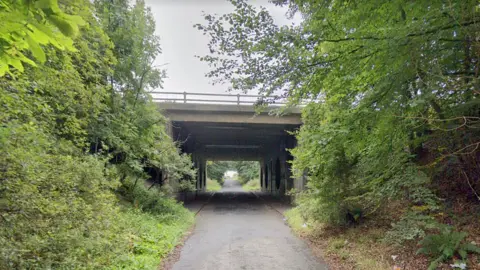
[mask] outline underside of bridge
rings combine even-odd
[[[287,150],[294,147],[296,143],[295,138],[290,132],[297,130],[301,125],[299,112],[291,112],[282,116],[276,116],[270,115],[266,112],[256,115],[252,106],[223,105],[204,105],[176,104],[161,107],[171,122],[170,134],[177,141],[181,142],[181,148],[183,152],[191,154],[193,162],[197,169],[197,190],[204,190],[206,185],[206,160],[244,160],[259,161],[261,173],[260,174],[262,190],[280,194],[298,185],[292,178],[289,161],[292,157]]]

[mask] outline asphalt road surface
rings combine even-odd
[[[203,270],[252,269],[300,269],[304,270],[313,269],[327,269],[326,265],[315,258],[304,242],[293,235],[290,229],[285,223],[282,215],[267,205],[269,198],[260,199],[251,192],[244,192],[238,182],[226,179],[223,190],[214,194],[198,214],[195,230],[185,244],[181,252],[179,261],[174,264],[173,269],[180,270],[199,269]]]

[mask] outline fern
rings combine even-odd
[[[437,268],[439,264],[447,260],[451,259],[454,255],[458,254],[462,259],[462,260],[466,260],[468,253],[480,253],[480,248],[471,243],[465,243],[464,241],[468,233],[462,232],[458,232],[445,230],[443,233],[434,235],[428,235],[420,242],[421,248],[417,252],[417,254],[424,254],[431,257],[433,260],[430,264],[428,270],[433,270]]]

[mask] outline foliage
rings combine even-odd
[[[286,221],[295,233],[308,241],[317,248],[321,248],[324,252],[324,260],[328,263],[335,265],[341,264],[341,266],[350,267],[354,269],[367,270],[381,270],[394,268],[391,257],[384,255],[392,250],[382,242],[377,240],[383,239],[386,229],[382,226],[376,226],[370,223],[368,226],[357,226],[339,230],[313,220],[305,220],[300,208],[292,208],[284,213]],[[411,266],[416,270],[419,265],[410,263],[402,266],[407,268]]]
[[[186,230],[190,228],[194,221],[193,214],[173,199],[165,196],[164,191],[157,188],[149,189],[142,185],[136,185],[131,192],[125,193],[125,197],[121,197],[123,206],[120,212],[119,221],[122,227],[122,232],[128,240],[128,250],[123,252],[109,268],[114,269],[157,269],[159,264],[159,259],[167,255],[176,245]]]
[[[3,244],[0,255],[0,269],[28,269],[37,268],[42,269],[63,267],[68,268],[76,268],[81,265],[94,268],[101,265],[106,261],[114,259],[118,251],[117,246],[121,245],[121,238],[116,237],[118,227],[114,220],[118,213],[113,194],[109,191],[119,183],[115,179],[107,180],[104,173],[105,162],[92,156],[84,156],[69,143],[60,141],[54,146],[52,138],[38,131],[35,126],[21,125],[2,128],[1,147],[3,154],[0,160],[2,171],[2,187],[0,207],[1,221],[0,239]],[[71,151],[70,155],[63,151]]]
[[[36,68],[26,66],[22,73],[18,72],[0,78],[0,223],[0,269],[99,269],[113,267],[118,263],[127,269],[156,268],[159,257],[169,251],[192,219],[191,214],[171,199],[168,191],[177,186],[191,186],[195,174],[189,157],[182,154],[165,131],[165,120],[151,100],[148,90],[160,85],[162,73],[151,66],[151,60],[159,53],[158,38],[153,35],[154,23],[148,9],[141,0],[132,6],[127,2],[117,2],[122,12],[115,12],[106,8],[98,12],[90,1],[66,0],[62,2],[62,16],[84,26],[78,30],[71,24],[72,49],[36,41],[45,45],[42,50],[48,60]],[[19,22],[28,19],[30,24],[44,24],[42,31],[52,31],[52,38],[61,45],[68,39],[59,30],[45,16],[58,15],[54,1],[0,1],[0,18],[7,18],[9,9],[21,9],[30,5],[37,5],[18,18]],[[0,28],[0,40],[2,48],[16,46],[29,57],[28,47],[19,46],[34,30],[22,22],[22,28]],[[132,51],[119,50],[120,45],[131,42],[104,30],[104,14],[118,17],[124,24],[116,27],[125,29],[124,37],[134,37],[137,41],[128,46]],[[4,41],[4,31],[19,31],[18,39]],[[118,204],[117,194],[131,202],[122,212]],[[142,251],[140,257],[130,246],[133,242],[150,251]],[[154,185],[149,191],[145,187],[147,182]],[[67,26],[58,19],[59,28]]]
[[[223,185],[224,179],[224,174],[229,170],[236,171],[238,175],[240,181],[243,185],[252,179],[259,179],[259,167],[258,162],[254,161],[207,161],[207,172],[210,178],[219,181],[220,184]]]
[[[133,205],[137,208],[144,212],[153,214],[157,215],[161,215],[165,217],[170,216],[175,216],[182,212],[182,206],[177,203],[169,197],[164,188],[151,188],[147,187],[143,184],[140,185],[130,182],[122,185],[122,187],[118,190],[118,194],[122,196],[122,200],[126,201]]]
[[[118,166],[123,179],[131,178],[136,179],[146,177],[144,168],[149,168],[151,173],[150,178],[157,184],[173,184],[183,179],[187,181],[194,181],[194,171],[189,157],[185,155],[180,155],[177,148],[166,132],[165,123],[165,117],[159,113],[148,92],[152,88],[161,87],[163,72],[152,66],[153,60],[161,52],[158,37],[154,35],[155,25],[150,9],[146,7],[144,1],[137,1],[133,7],[129,6],[128,1],[118,1],[95,1],[95,7],[101,19],[100,21],[104,30],[110,37],[115,46],[113,53],[118,60],[118,64],[113,67],[113,75],[110,79],[111,96],[108,100],[108,107],[96,124],[92,126],[89,138],[95,153],[106,149]],[[192,183],[184,183],[181,188],[187,188]]]
[[[208,191],[214,191],[212,192],[220,191],[222,188],[221,184],[217,181],[207,178],[206,189]]]
[[[243,186],[243,184],[245,184],[251,180],[255,181],[256,180],[259,182],[258,180],[260,176],[260,172],[259,163],[255,161],[238,161],[233,163],[233,165],[236,170],[238,174],[238,177]]]
[[[259,191],[261,190],[260,181],[259,179],[252,179],[246,182],[246,183],[242,185],[242,188],[247,191]]]
[[[75,51],[72,39],[79,33],[79,26],[83,26],[85,22],[80,16],[67,14],[60,7],[56,0],[30,1],[23,1],[5,0],[0,2],[0,78],[7,73],[14,75],[10,70],[11,66],[20,72],[24,71],[23,62],[35,66],[35,62],[28,56],[33,56],[37,62],[44,63],[46,60],[46,55],[41,45],[54,45],[57,49]]]
[[[122,210],[120,216],[120,222],[125,230],[125,234],[129,242],[127,246],[128,250],[120,255],[112,265],[107,268],[114,269],[158,269],[159,262],[159,258],[163,258],[171,252],[178,243],[184,233],[193,223],[193,215],[184,208],[179,206],[177,214],[173,216],[153,215],[134,209],[129,206]]]
[[[437,268],[439,264],[447,260],[451,259],[454,255],[458,254],[462,260],[466,260],[468,253],[480,253],[480,248],[471,243],[465,243],[466,233],[447,230],[439,234],[432,235],[428,235],[420,242],[421,248],[416,252],[430,256],[433,260],[429,266],[428,270],[433,270]]]
[[[427,231],[442,228],[441,224],[436,221],[434,217],[421,213],[410,211],[403,215],[400,220],[392,225],[392,229],[386,234],[385,238],[385,242],[400,246],[406,241],[410,241],[414,240],[423,239],[425,236]]]
[[[308,189],[299,200],[299,205],[310,217],[330,224],[342,224],[353,209],[358,209],[367,217],[388,201],[397,200],[408,202],[407,206],[424,206],[434,211],[438,208],[438,200],[434,192],[439,183],[431,182],[448,174],[458,175],[449,185],[464,187],[465,192],[454,194],[475,199],[479,185],[478,179],[479,121],[478,83],[479,53],[474,37],[478,36],[480,12],[477,1],[454,1],[446,5],[443,1],[413,2],[400,0],[383,2],[367,1],[359,5],[344,1],[300,1],[278,0],[276,4],[289,6],[291,14],[299,12],[304,20],[297,25],[279,27],[265,8],[258,9],[244,1],[231,1],[235,9],[232,13],[219,16],[205,14],[206,23],[195,26],[211,38],[209,45],[210,54],[199,58],[213,67],[207,76],[214,78],[214,83],[231,82],[231,90],[257,91],[264,96],[263,102],[272,102],[278,97],[288,99],[292,105],[302,101],[309,101],[302,114],[304,124],[297,135],[298,145],[293,151],[293,170],[297,177],[308,175]]]
[[[223,185],[225,179],[224,178],[225,173],[229,170],[233,168],[231,162],[227,161],[207,161],[207,174],[209,179],[215,180],[221,185]]]

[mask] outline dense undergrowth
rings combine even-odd
[[[127,1],[1,1],[0,9],[0,118],[0,269],[156,269],[163,255],[169,252],[194,219],[189,212],[170,198],[172,189],[190,189],[193,185],[194,171],[189,157],[181,154],[166,132],[165,120],[151,100],[148,90],[162,86],[163,71],[152,66],[153,60],[161,52],[158,38],[154,34],[155,24],[143,1],[136,1],[133,6]]]
[[[258,102],[259,107],[283,98],[293,105],[305,102],[302,112],[303,125],[296,134],[298,144],[291,152],[293,156],[293,172],[297,178],[307,177],[307,189],[295,195],[298,212],[305,223],[318,223],[330,228],[356,230],[366,224],[383,232],[382,248],[400,248],[412,254],[403,258],[403,262],[423,256],[414,254],[416,250],[428,257],[432,263],[409,269],[435,268],[443,263],[471,264],[478,250],[473,243],[478,243],[480,188],[480,83],[479,25],[480,11],[477,1],[364,1],[360,3],[345,1],[278,0],[272,2],[289,8],[289,15],[301,14],[302,22],[292,26],[278,26],[266,8],[258,9],[244,1],[232,1],[235,11],[219,16],[206,14],[205,23],[196,25],[198,29],[212,37],[209,44],[210,54],[199,58],[211,65],[212,69],[207,75],[219,82],[231,82],[231,89],[240,91],[259,90],[265,97]],[[442,248],[434,249],[430,243],[432,239]]]
[[[127,201],[124,197],[122,203],[118,221],[121,225],[121,233],[127,241],[122,244],[128,248],[119,253],[113,264],[107,267],[111,269],[157,269],[162,258],[169,254],[181,240],[186,231],[192,226],[194,221],[193,214],[174,200],[170,198],[164,198],[165,195],[158,190],[150,191],[143,187],[137,187],[135,191],[136,195],[132,201]]]

